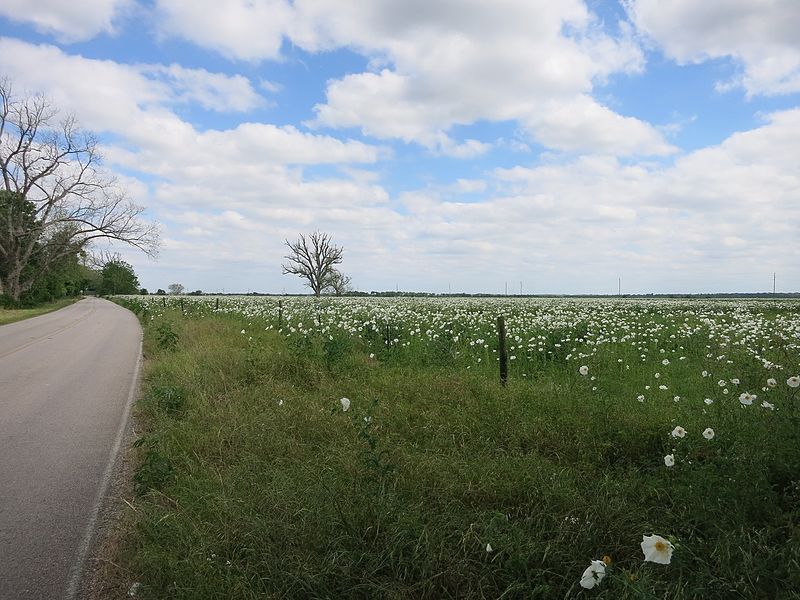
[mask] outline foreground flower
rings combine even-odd
[[[664,457],[664,462],[667,467],[673,467],[675,463],[674,454],[669,454],[665,456]]]
[[[800,376],[793,376],[788,378],[786,382],[788,386],[792,388],[796,388],[800,387]]]
[[[671,433],[672,437],[677,438],[684,438],[687,432],[684,428],[680,426],[676,426]]]
[[[710,427],[705,429],[702,433],[703,437],[708,440],[710,440],[714,438],[715,434],[714,430]]]
[[[584,376],[588,374],[588,366],[584,365],[579,368],[579,373]]]
[[[767,387],[771,388],[775,388],[777,385],[777,381],[773,378],[768,378],[766,382]]]
[[[488,553],[492,553],[493,551],[493,549],[490,543],[487,543],[486,548],[486,552]]]
[[[670,564],[672,555],[674,548],[671,542],[658,535],[652,535],[650,536],[643,536],[641,547],[644,554],[644,560],[648,562],[654,562],[660,564]]]
[[[739,397],[740,404],[747,406],[752,405],[753,401],[758,397],[754,394],[751,394],[747,392],[743,392]]]
[[[343,411],[347,411],[350,407],[351,402],[348,398],[344,397],[343,396],[340,400],[341,405]]]
[[[590,566],[584,571],[580,581],[581,586],[586,589],[591,589],[601,581],[605,576],[605,565],[603,561],[599,560],[592,560]]]
[[[774,406],[773,404],[766,401],[764,401],[761,403],[761,407],[766,408],[764,409],[774,410]]]

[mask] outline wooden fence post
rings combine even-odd
[[[500,376],[500,381],[503,386],[507,386],[508,372],[508,361],[506,343],[506,329],[504,317],[500,316],[497,319],[498,338],[499,346],[498,352],[499,356]]]

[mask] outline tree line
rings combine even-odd
[[[16,95],[9,79],[0,77],[0,262],[0,302],[7,305],[31,304],[78,293],[93,285],[98,291],[120,287],[130,290],[133,283],[131,266],[117,258],[105,262],[102,266],[90,265],[92,244],[99,240],[111,240],[133,246],[154,257],[158,248],[158,227],[143,218],[144,208],[129,200],[118,182],[103,169],[96,138],[81,128],[73,115],[64,115],[45,97],[39,94]]]
[[[132,267],[116,254],[99,258],[93,254],[93,243],[99,240],[110,240],[129,245],[155,257],[158,247],[158,227],[143,218],[144,208],[130,201],[116,180],[103,169],[97,141],[93,134],[82,129],[73,115],[63,114],[43,94],[16,95],[10,79],[0,77],[0,276],[0,306],[30,305],[87,292],[106,294],[148,293],[141,288]],[[283,273],[301,277],[316,296],[326,293],[341,295],[351,291],[351,279],[336,267],[342,262],[343,249],[335,245],[327,233],[316,231],[293,242],[285,241],[289,251],[282,266]],[[183,285],[171,284],[170,294],[183,294]]]

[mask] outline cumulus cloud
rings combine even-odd
[[[257,2],[250,0],[156,0],[155,5],[161,34],[178,36],[203,47],[211,48],[230,58],[254,62],[266,59],[279,58],[284,33],[289,28],[293,14],[291,6],[286,0],[264,0]]]
[[[374,2],[368,5],[305,1],[295,3],[307,30],[294,30],[292,39],[304,47],[320,50],[341,45],[349,45],[387,65],[379,70],[348,75],[328,83],[325,102],[316,106],[316,124],[331,127],[360,127],[364,133],[381,138],[397,138],[458,156],[457,147],[439,143],[453,126],[475,123],[480,120],[498,121],[517,120],[536,140],[550,147],[570,151],[597,151],[627,154],[664,154],[672,150],[655,128],[639,119],[621,116],[593,101],[589,95],[595,83],[616,72],[636,73],[642,68],[643,54],[627,33],[616,39],[606,34],[582,2],[537,2],[508,0],[498,3],[471,2],[411,3]],[[572,105],[579,122],[564,118],[566,105]]]
[[[690,0],[674,0],[666,3],[655,0],[628,0],[627,9],[637,28],[663,49],[668,56],[682,64],[729,57],[741,65],[741,72],[733,80],[718,82],[720,91],[741,87],[750,95],[764,94],[770,95],[800,92],[800,4],[794,0],[705,0],[701,2]]]
[[[312,53],[345,48],[352,49],[370,60],[370,70],[346,75],[328,82],[325,101],[315,106],[315,118],[307,124],[320,127],[341,128],[357,127],[368,136],[417,143],[436,154],[472,159],[486,152],[497,140],[453,139],[452,128],[482,121],[518,121],[532,138],[555,149],[572,152],[595,151],[626,154],[665,154],[672,150],[655,127],[637,118],[621,116],[591,100],[592,89],[613,73],[640,73],[644,63],[643,53],[624,22],[616,36],[610,36],[581,0],[505,0],[489,3],[478,0],[446,0],[432,3],[426,0],[354,2],[346,0],[273,0],[263,3],[228,0],[221,2],[204,1],[202,10],[188,0],[158,0],[164,34],[179,36],[239,60],[279,59],[283,39]],[[581,121],[574,125],[563,120],[564,104],[576,106]],[[572,127],[572,133],[555,135],[553,123]]]
[[[14,21],[31,25],[39,32],[55,36],[59,41],[67,43],[85,41],[101,33],[114,33],[114,20],[127,8],[131,6],[133,0],[82,0],[78,2],[66,2],[62,0],[37,0],[34,4],[28,0],[4,0],[0,5],[0,14]]]

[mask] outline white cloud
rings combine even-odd
[[[249,0],[156,0],[156,10],[160,28],[164,34],[175,35],[203,47],[211,48],[230,58],[251,61],[279,58],[284,33],[290,25],[292,17],[292,8],[286,0],[263,0],[256,2]]]
[[[580,95],[570,100],[558,103],[553,102],[540,114],[528,118],[528,126],[535,132],[538,139],[546,146],[573,151],[584,152],[597,151],[617,155],[647,154],[656,155],[663,155],[677,152],[676,148],[667,143],[656,129],[643,121],[630,117],[624,117],[601,105],[588,96]]]
[[[263,99],[253,88],[249,80],[241,75],[228,75],[220,73],[212,73],[204,69],[189,69],[176,64],[166,65],[144,65],[139,68],[141,73],[151,79],[164,81],[167,85],[167,93],[174,101],[189,104],[195,103],[208,110],[223,112],[247,111],[265,104]]]
[[[733,81],[719,82],[718,89],[723,91],[742,86],[749,95],[763,94],[768,95],[800,92],[800,3],[794,0],[673,0],[666,2],[655,0],[627,0],[628,11],[637,28],[665,50],[666,55],[682,64],[729,57],[741,64],[742,72]]]
[[[595,83],[616,72],[637,73],[642,67],[642,53],[626,32],[617,40],[606,35],[581,1],[573,0],[559,3],[510,0],[498,3],[473,2],[443,3],[412,2],[401,5],[387,1],[364,4],[304,1],[296,2],[300,25],[291,33],[294,42],[313,51],[342,46],[352,47],[386,65],[378,71],[352,74],[328,83],[325,102],[316,106],[316,125],[332,127],[360,127],[364,133],[381,138],[397,138],[458,156],[460,147],[441,142],[454,125],[467,125],[482,120],[520,122],[539,142],[554,148],[571,151],[597,151],[630,154],[662,154],[672,150],[655,128],[640,120],[619,115],[593,101],[589,95]],[[578,122],[565,118],[565,105],[574,109]]]
[[[497,140],[453,139],[453,128],[482,121],[518,121],[535,140],[560,150],[613,152],[627,154],[663,154],[671,150],[657,129],[639,119],[621,116],[591,100],[592,88],[613,73],[638,73],[643,67],[643,54],[623,22],[619,36],[611,38],[581,0],[500,0],[489,3],[479,0],[429,0],[352,2],[348,0],[297,0],[291,5],[283,0],[255,3],[239,0],[191,2],[186,0],[158,0],[164,34],[179,36],[233,58],[244,60],[279,59],[283,39],[313,53],[347,47],[370,59],[369,71],[349,74],[328,83],[325,102],[316,105],[313,125],[335,128],[359,127],[368,136],[417,143],[434,153],[469,159],[486,152]],[[575,124],[563,118],[563,105],[577,106],[581,121]],[[571,130],[555,135],[549,122]]]
[[[124,10],[132,5],[132,0],[82,0],[78,2],[59,0],[4,0],[0,5],[0,14],[14,21],[29,24],[42,33],[54,35],[58,40],[66,43],[85,41],[101,33],[114,33],[114,21]]]

